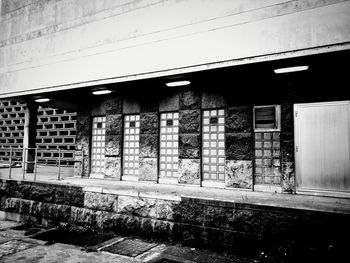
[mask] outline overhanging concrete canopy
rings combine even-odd
[[[0,51],[0,98],[26,95],[95,85],[156,77],[249,63],[350,49],[350,1],[285,1],[281,0],[259,1],[219,1],[214,5],[202,0],[193,1],[187,0],[178,3],[174,1],[152,1],[153,5],[141,0],[139,8],[130,6],[129,12],[123,12],[117,7],[84,17],[67,18],[56,24],[46,25],[40,30],[33,31],[29,26],[22,28],[23,39],[16,39],[7,29],[13,22],[10,13],[2,12],[2,33]],[[81,8],[76,0],[72,8]],[[129,1],[131,6],[136,1]],[[44,9],[44,16],[48,16]]]

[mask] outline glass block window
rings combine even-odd
[[[124,137],[123,160],[123,175],[130,176],[138,176],[139,172],[139,145],[140,123],[140,115],[127,115],[124,119]]]
[[[179,114],[176,112],[172,113],[162,113],[161,116],[160,142],[160,176],[168,178],[176,178],[178,175],[178,141],[179,119]]]
[[[255,132],[255,180],[255,184],[272,184],[279,185],[281,181],[281,162],[280,139],[280,132]]]
[[[91,159],[92,163],[91,170],[93,174],[99,174],[104,173],[105,165],[104,155],[105,153],[105,144],[106,122],[106,117],[93,117],[92,132],[92,155]]]
[[[225,130],[225,121],[224,117],[225,113],[223,109],[217,110],[205,110],[203,113],[203,149],[203,180],[221,181],[225,180]]]
[[[279,121],[280,115],[280,106],[278,105],[273,105],[271,106],[258,106],[254,107],[254,128],[256,131],[263,130],[279,130],[280,128],[280,119]]]

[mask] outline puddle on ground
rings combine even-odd
[[[180,261],[176,261],[167,259],[160,259],[160,260],[153,263],[182,263]]]
[[[13,227],[10,229],[15,230],[24,231],[24,235],[27,236],[29,236],[37,233],[41,231],[46,230],[42,227],[35,226],[29,225],[21,225]]]
[[[89,229],[82,229],[82,230],[63,228],[56,228],[42,233],[38,233],[30,238],[38,239],[43,241],[47,241],[50,243],[61,243],[74,245],[84,247],[88,247],[97,245],[115,237],[114,233],[110,231],[100,231]]]

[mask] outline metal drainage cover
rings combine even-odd
[[[156,246],[158,244],[145,242],[144,241],[136,239],[127,239],[120,242],[114,244],[110,246],[103,248],[102,251],[110,252],[110,253],[123,255],[131,257],[134,257],[139,255],[151,249]]]
[[[182,263],[180,261],[176,261],[168,259],[160,259],[160,260],[153,263]]]

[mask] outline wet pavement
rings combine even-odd
[[[0,221],[0,262],[39,263],[47,263],[58,262],[62,263],[79,262],[83,263],[92,262],[97,262],[102,263],[106,262],[123,263],[141,262],[150,263],[177,263],[181,262],[190,263],[224,263],[233,262],[242,263],[259,262],[251,259],[235,257],[234,255],[221,254],[212,251],[146,241],[135,238],[118,236],[109,239],[96,245],[88,247],[83,247],[70,244],[57,243],[52,241],[41,240],[36,237],[50,232],[46,229],[41,229],[35,228],[34,233],[30,228],[20,227],[20,223],[9,221]]]

